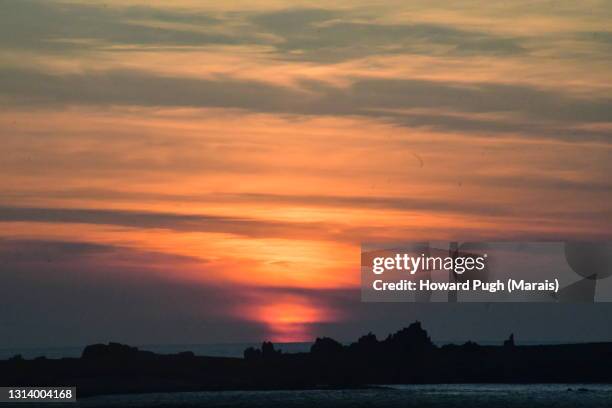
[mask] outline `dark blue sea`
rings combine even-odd
[[[245,349],[249,347],[261,347],[261,342],[257,343],[229,343],[207,344],[180,344],[176,345],[158,344],[133,345],[142,350],[152,351],[161,354],[171,354],[186,351],[191,351],[195,354],[201,356],[236,357],[242,357]],[[75,357],[80,357],[85,345],[79,346],[45,347],[24,347],[0,348],[0,360],[9,358],[19,354],[24,358],[31,359],[42,356],[49,358]],[[309,352],[312,342],[293,342],[291,343],[275,343],[275,348],[280,350],[285,353]],[[567,342],[533,341],[516,343],[520,345],[559,344],[567,344]],[[482,345],[501,345],[503,340],[498,341],[479,341],[478,343]],[[462,341],[442,341],[434,343],[440,347],[445,344],[462,344]]]
[[[612,407],[612,385],[588,384],[533,384],[525,385],[503,384],[445,384],[441,385],[393,385],[378,389],[346,390],[270,391],[240,391],[161,393],[106,396],[86,398],[65,406],[97,408],[130,407],[257,407],[265,408],[272,407],[286,408],[301,407],[325,408],[330,407],[362,407],[366,408],[387,407],[415,407],[464,408],[479,407],[486,408],[509,407],[553,407],[557,408],[596,407],[607,408]],[[26,403],[20,406],[32,406]],[[59,406],[53,404],[45,406]]]
[[[148,344],[135,346],[142,350],[150,351],[161,354],[171,354],[186,351],[191,351],[200,356],[237,357],[242,357],[245,349],[249,347],[260,347],[262,343],[222,343],[218,344],[194,344],[164,345]],[[80,357],[85,346],[41,347],[0,348],[0,360],[9,358],[19,354],[24,358],[31,359],[42,356],[49,358],[75,357]],[[275,347],[286,353],[307,352],[312,344],[311,342],[275,343]]]

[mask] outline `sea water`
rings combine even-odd
[[[293,408],[312,407],[322,408],[343,407],[365,407],[369,408],[384,407],[412,407],[425,408],[429,407],[450,408],[541,407],[569,408],[582,407],[612,407],[612,385],[607,384],[442,384],[440,385],[391,385],[381,388],[346,390],[258,391],[235,391],[158,393],[104,396],[85,398],[66,406],[74,408],[153,407],[159,408],[168,407],[273,407]]]

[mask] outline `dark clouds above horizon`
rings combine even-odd
[[[177,282],[164,275],[163,268],[143,267],[135,272],[134,265],[118,263],[117,258],[128,260],[141,256],[136,249],[79,242],[0,240],[0,263],[3,273],[3,295],[0,299],[0,323],[4,329],[2,348],[24,349],[35,347],[84,346],[91,343],[117,341],[132,344],[209,344],[229,342],[257,342],[270,337],[269,329],[218,306],[229,303],[237,309],[253,307],[253,294],[249,287]],[[610,317],[603,305],[455,304],[406,305],[402,304],[360,304],[358,289],[313,289],[266,287],[257,295],[271,298],[287,296],[310,299],[317,303],[330,305],[336,310],[352,310],[354,314],[339,323],[309,322],[310,331],[325,333],[342,341],[353,341],[365,332],[375,332],[380,339],[416,319],[423,320],[434,340],[460,342],[472,339],[501,342],[511,332],[516,333],[519,342],[540,341],[586,341],[593,339],[609,338]],[[148,253],[148,257],[159,265],[180,265],[191,260],[178,261],[172,255]],[[567,331],[564,326],[567,316],[583,316],[576,331]],[[482,325],[482,320],[495,316],[497,324]],[[449,313],[462,318],[448,319]]]

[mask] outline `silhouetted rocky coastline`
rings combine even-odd
[[[352,388],[390,384],[439,383],[563,383],[612,382],[612,343],[596,343],[530,346],[516,346],[513,334],[501,346],[483,346],[473,342],[457,345],[436,346],[418,321],[380,341],[371,332],[349,345],[343,345],[331,338],[317,338],[309,353],[280,353],[271,342],[264,342],[260,349],[246,348],[243,358],[232,358],[197,356],[190,352],[163,355],[116,343],[90,345],[85,348],[80,358],[47,359],[41,358],[26,360],[18,356],[0,362],[0,384],[8,386],[76,386],[79,396],[119,393],[164,392],[207,390],[302,389],[325,388]]]

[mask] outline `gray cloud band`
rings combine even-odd
[[[75,104],[96,105],[123,105],[242,109],[247,111],[282,114],[348,116],[359,116],[392,122],[398,125],[412,127],[426,127],[454,132],[465,132],[494,134],[509,133],[583,141],[587,138],[609,142],[610,131],[606,129],[573,129],[567,126],[591,123],[604,123],[612,121],[612,100],[608,98],[576,98],[562,92],[538,89],[520,85],[506,85],[486,83],[474,83],[468,88],[463,84],[425,80],[357,79],[349,88],[337,88],[318,81],[302,81],[298,90],[261,82],[228,78],[208,79],[181,78],[127,70],[96,73],[54,75],[28,70],[3,69],[0,73],[0,100],[13,106],[25,105],[58,106]],[[501,112],[519,114],[519,119],[501,118],[493,120],[484,120],[471,116],[476,113],[497,113]],[[414,112],[410,109],[435,109],[440,113]]]

